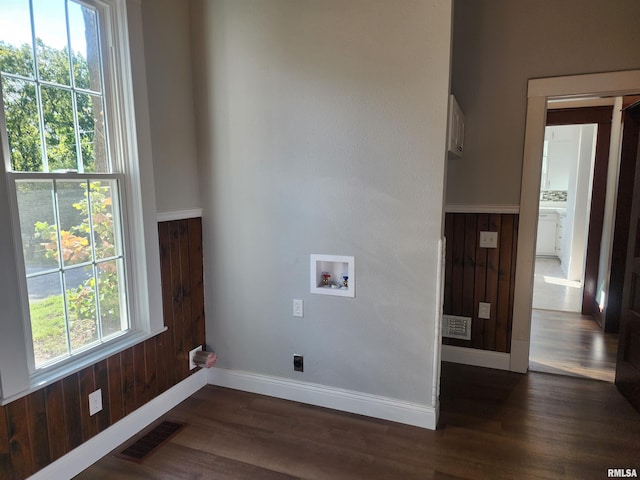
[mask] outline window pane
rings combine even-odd
[[[77,101],[79,130],[83,164],[85,172],[110,173],[110,168],[107,156],[104,119],[104,114],[101,96],[79,93],[76,95]]]
[[[113,193],[116,181],[110,181],[106,180],[101,182],[91,182],[91,193],[92,221],[94,230],[95,254],[97,260],[108,258],[120,255],[120,246],[116,244],[116,240],[113,211]]]
[[[22,244],[26,270],[27,275],[58,268],[58,251],[57,232],[53,199],[53,184],[52,180],[42,181],[27,181],[17,180],[16,186],[20,223]]]
[[[57,188],[58,212],[59,210],[61,247],[63,263],[64,267],[93,261],[87,199],[87,181],[65,180],[56,182]]]
[[[67,308],[69,324],[69,331],[72,351],[77,350],[98,340],[95,288],[95,279],[93,275],[93,265],[70,269],[64,272],[65,285],[65,289],[67,297]]]
[[[35,85],[32,83],[3,77],[2,82],[4,104],[10,152],[12,171],[27,171],[31,172],[42,171],[42,155],[37,102]]]
[[[37,369],[43,364],[62,356],[66,356],[68,352],[64,311],[64,305],[59,273],[54,273],[30,278],[27,283],[29,300],[35,364]]]
[[[69,2],[68,6],[69,16],[69,28],[73,58],[74,77],[77,88],[87,89],[96,92],[102,92],[100,55],[97,24],[97,14],[91,9],[73,2]]]
[[[63,85],[70,85],[70,73],[67,40],[65,2],[61,0],[33,0],[34,25],[36,40],[36,50],[39,73],[41,80],[57,83]]]
[[[43,106],[46,149],[48,159],[49,171],[62,170],[77,170],[77,157],[73,113],[72,92],[54,87],[41,86]]]
[[[33,78],[33,62],[30,14],[28,0],[0,0],[0,71]]]
[[[118,333],[125,328],[122,324],[120,308],[120,273],[123,272],[122,260],[113,260],[97,264],[98,274],[98,288],[100,312],[100,317],[103,337]]]

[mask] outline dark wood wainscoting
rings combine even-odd
[[[510,352],[510,347],[513,313],[513,306],[518,225],[518,214],[447,213],[445,217],[446,252],[445,275],[444,314],[472,317],[471,341],[443,338],[443,344],[461,346],[501,352]],[[479,236],[481,231],[491,231],[498,232],[498,247],[489,249],[479,247]],[[478,306],[479,302],[487,302],[491,304],[490,319],[478,319]]]
[[[0,480],[24,479],[54,461],[189,376],[193,372],[188,369],[188,352],[197,345],[204,345],[205,337],[202,247],[202,229],[201,218],[159,223],[159,232],[164,320],[168,330],[159,335],[0,408]],[[103,411],[89,417],[87,394],[101,388],[103,397]]]

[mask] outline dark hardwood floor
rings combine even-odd
[[[596,379],[610,382],[614,382],[618,342],[618,335],[603,332],[592,317],[582,315],[578,313],[533,309],[532,314],[530,363],[530,369],[534,371]]]
[[[605,479],[609,468],[635,468],[640,473],[640,417],[610,383],[539,373],[521,374],[443,363],[440,423],[437,432],[248,393],[211,386],[207,386],[167,414],[164,418],[186,422],[186,426],[142,463],[138,464],[109,455],[79,475],[79,479],[363,479]]]

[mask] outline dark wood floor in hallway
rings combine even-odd
[[[596,379],[610,382],[614,382],[618,342],[618,334],[604,333],[592,317],[580,315],[579,313],[532,309],[530,369],[534,371]]]
[[[359,479],[605,479],[609,468],[635,468],[640,475],[640,414],[631,408],[611,383],[539,373],[519,374],[452,364],[443,364],[440,423],[437,432],[268,397],[211,386],[207,386],[167,414],[164,418],[187,422],[186,426],[140,465],[110,454],[76,478],[83,479]]]

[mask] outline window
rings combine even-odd
[[[95,360],[96,351],[105,355],[114,348],[140,341],[140,334],[154,334],[161,329],[162,319],[151,305],[159,290],[159,282],[147,278],[157,263],[157,232],[148,215],[155,215],[155,198],[143,189],[143,177],[153,175],[136,141],[142,121],[134,115],[133,78],[129,57],[127,4],[125,0],[0,0],[0,66],[1,90],[0,134],[15,245],[27,369],[32,378],[65,365],[78,366],[79,359]],[[8,397],[2,371],[3,398]]]

